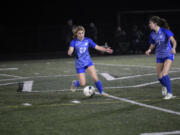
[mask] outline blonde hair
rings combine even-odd
[[[78,26],[76,27],[72,30],[73,34],[73,38],[76,38],[77,37],[77,33],[80,31],[83,31],[85,34],[85,28],[82,26]]]

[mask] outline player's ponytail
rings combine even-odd
[[[76,38],[77,36],[78,31],[84,31],[85,34],[85,28],[82,26],[78,26],[76,27],[72,30],[73,34],[73,38]]]
[[[168,24],[166,20],[167,19],[161,18],[158,16],[153,16],[150,18],[150,22],[151,20],[152,22],[157,24],[158,26],[168,29],[170,29]]]
[[[161,26],[159,26],[167,29],[170,29],[168,24],[166,20],[167,19],[162,18],[160,19],[161,21]]]

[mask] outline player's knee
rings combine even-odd
[[[94,82],[97,82],[99,80],[97,79],[93,79]]]
[[[85,80],[84,82],[83,80],[81,83],[80,81],[80,86],[85,86],[86,84]]]
[[[161,74],[161,79],[164,75],[165,77],[168,73],[164,71],[162,71]]]
[[[95,77],[94,77],[91,79],[95,82],[97,82],[99,80],[97,76]]]

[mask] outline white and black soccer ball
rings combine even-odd
[[[92,86],[87,86],[83,89],[83,93],[86,97],[90,97],[94,95],[95,93],[95,88]]]

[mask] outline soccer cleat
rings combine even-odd
[[[76,87],[74,86],[75,80],[73,80],[71,86],[71,91],[74,92],[76,91]]]
[[[162,95],[165,96],[167,95],[167,88],[166,87],[162,87]]]
[[[167,95],[162,99],[168,100],[174,97],[173,96],[171,93],[167,93]]]
[[[104,92],[103,91],[100,95],[107,97],[110,95]]]

